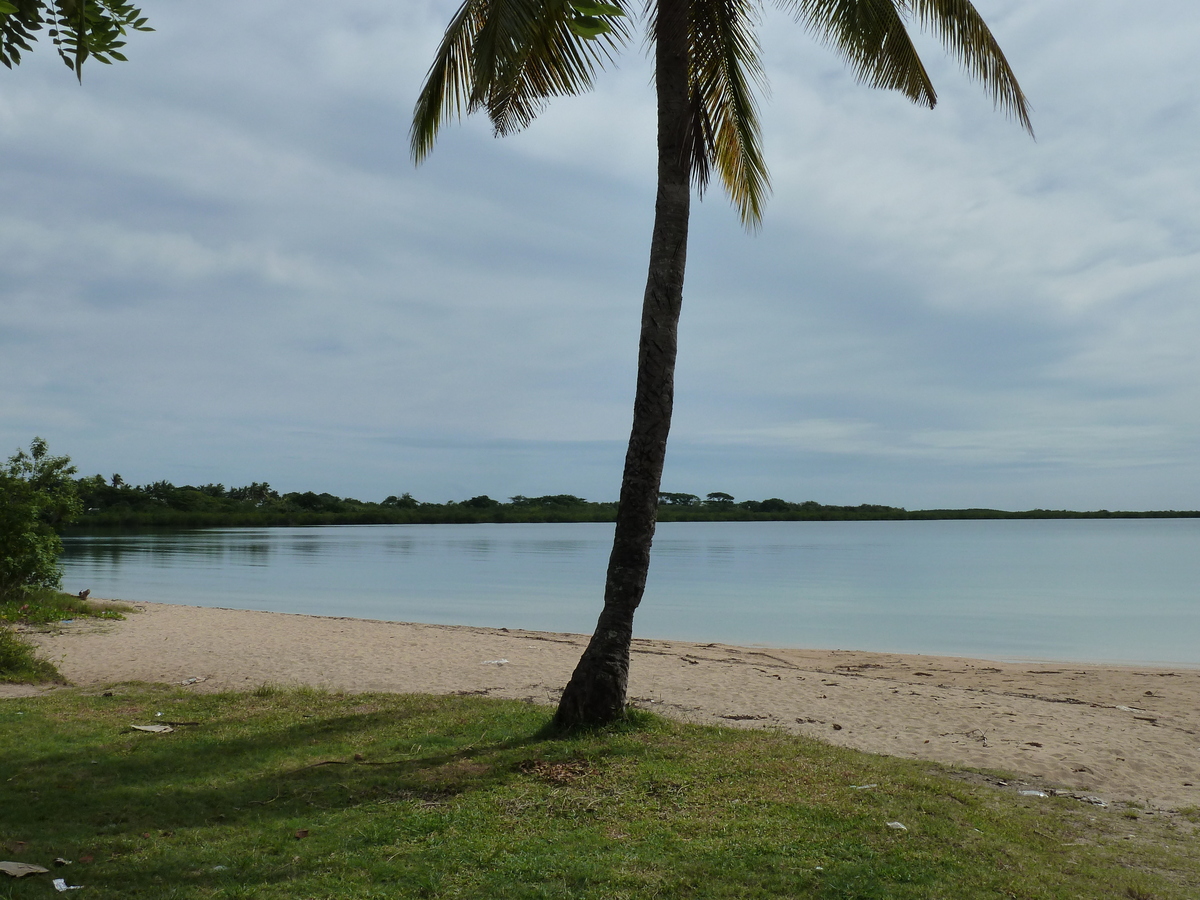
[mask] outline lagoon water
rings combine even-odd
[[[842,522],[662,523],[656,535],[650,581],[635,623],[637,636],[756,645],[950,654],[997,659],[1023,658],[1200,666],[1200,519]],[[103,597],[332,616],[590,633],[599,611],[612,525],[580,524],[424,525],[205,530],[151,534],[74,536],[66,539],[64,588],[74,592],[86,587]]]

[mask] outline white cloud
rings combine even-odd
[[[653,109],[648,62],[636,42],[587,97],[558,99],[527,132],[496,142],[479,119],[452,125],[420,170],[407,160],[407,115],[454,3],[389,4],[359,0],[333,9],[221,2],[150,9],[157,32],[131,38],[128,64],[89,69],[81,89],[43,46],[6,79],[0,112],[0,441],[16,447],[41,432],[89,469],[140,470],[136,478],[296,479],[295,485],[375,497],[406,488],[433,500],[460,492],[615,494],[631,401],[638,315],[653,199]],[[824,502],[1200,507],[1196,460],[1200,321],[1200,176],[1192,160],[1200,130],[1193,42],[1200,15],[1190,0],[1157,4],[980,2],[1035,106],[1036,144],[1005,120],[928,38],[922,41],[942,102],[931,112],[855,84],[839,61],[781,15],[768,13],[762,39],[773,94],[763,105],[764,134],[775,187],[762,233],[748,237],[716,190],[695,209],[669,478],[801,499],[820,485]]]

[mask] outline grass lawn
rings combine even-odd
[[[340,694],[267,688],[246,694],[204,695],[166,686],[122,685],[103,695],[66,689],[44,697],[0,701],[0,858],[46,865],[61,856],[73,864],[16,881],[0,874],[0,898],[48,897],[52,876],[85,886],[80,896],[95,898],[709,898],[806,897],[819,898],[1194,898],[1200,895],[1197,829],[1186,819],[1130,810],[1100,810],[1069,799],[1021,797],[926,764],[854,752],[779,733],[685,726],[642,713],[618,728],[561,739],[546,733],[550,710],[520,703],[469,697]],[[169,735],[134,731],[131,724],[179,723]]]

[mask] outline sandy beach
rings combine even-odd
[[[629,693],[637,705],[680,720],[725,726],[777,728],[860,750],[1010,772],[1029,784],[1063,788],[1113,801],[1135,801],[1166,809],[1200,806],[1200,670],[1058,664],[1016,664],[957,658],[844,651],[778,650],[654,640],[636,640]],[[125,681],[171,682],[198,691],[246,690],[264,683],[315,686],[333,690],[475,694],[553,704],[582,651],[586,636],[138,603],[124,621],[76,621],[58,632],[30,635],[73,684],[95,690]],[[0,686],[0,697],[26,693],[25,689]]]

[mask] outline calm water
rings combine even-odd
[[[957,654],[1002,659],[1023,658],[1200,665],[1200,519],[1029,521],[666,523],[658,527],[649,586],[635,623],[638,636],[761,645]],[[611,524],[504,525],[352,526],[285,529],[219,529],[167,534],[74,537],[66,540],[64,588],[105,597],[324,615],[590,633],[600,608]]]

